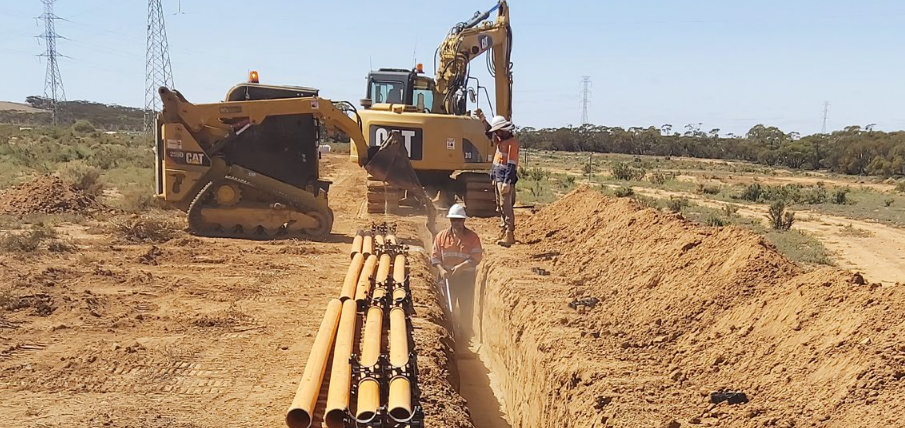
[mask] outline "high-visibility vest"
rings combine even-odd
[[[431,258],[431,263],[435,265],[439,264],[447,268],[453,267],[469,259],[474,263],[470,265],[463,267],[466,270],[473,270],[475,265],[481,261],[483,252],[479,236],[474,232],[469,229],[465,229],[463,234],[457,237],[452,233],[451,229],[446,229],[437,234],[434,241]]]
[[[510,164],[518,166],[520,145],[519,141],[514,136],[506,140],[500,141],[496,146],[496,150],[493,161],[493,164],[497,166],[502,166]]]

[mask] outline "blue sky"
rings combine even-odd
[[[806,134],[820,131],[823,101],[830,101],[828,128],[875,123],[880,130],[905,128],[905,2],[888,0],[714,1],[510,1],[514,36],[514,120],[519,126],[549,127],[580,123],[580,75],[590,75],[593,83],[589,116],[591,123],[621,127],[671,124],[678,130],[688,123],[702,123],[702,128],[742,133],[759,122]],[[417,58],[432,75],[434,51],[452,25],[494,5],[492,0],[450,2],[418,1],[287,1],[181,0],[184,14],[174,15],[178,0],[164,0],[176,87],[192,102],[219,101],[230,86],[245,79],[248,69],[259,70],[263,82],[320,87],[324,97],[356,103],[364,93],[365,77],[370,67],[411,67]],[[68,100],[81,99],[141,107],[144,103],[144,60],[147,3],[139,0],[57,0],[57,31],[69,40],[59,40],[59,51],[69,56],[60,66]],[[43,12],[39,0],[0,0],[0,100],[23,101],[26,96],[43,92],[45,65],[36,55],[44,49],[33,36],[43,31],[34,18]],[[473,62],[473,74],[490,83],[483,60]]]

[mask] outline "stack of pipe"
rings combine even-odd
[[[394,226],[372,225],[371,230],[359,230],[353,240],[350,251],[350,263],[340,291],[340,298],[331,300],[317,334],[295,397],[286,415],[286,423],[291,428],[309,428],[315,419],[314,410],[321,390],[327,364],[332,354],[332,364],[328,384],[324,422],[328,428],[345,428],[361,424],[373,427],[422,426],[421,413],[417,405],[417,370],[413,352],[412,327],[408,315],[412,311],[408,285],[407,260],[404,247],[398,244]],[[383,338],[388,325],[388,352],[384,352]]]

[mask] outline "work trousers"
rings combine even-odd
[[[516,185],[511,183],[509,192],[506,196],[500,193],[497,183],[494,183],[494,189],[497,208],[501,217],[500,228],[509,231],[515,231],[515,224],[514,207],[516,196]]]
[[[462,271],[449,277],[449,286],[453,310],[453,318],[464,338],[469,339],[473,334],[473,319],[475,292],[476,271],[473,270],[469,271]]]

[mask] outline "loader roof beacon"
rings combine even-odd
[[[364,99],[360,100],[364,110],[359,112],[368,146],[377,146],[388,132],[397,131],[401,133],[410,160],[419,180],[444,208],[461,199],[472,216],[491,216],[495,214],[492,185],[488,176],[494,148],[485,131],[482,121],[472,116],[468,108],[469,99],[475,106],[484,105],[511,120],[512,67],[511,63],[512,33],[507,2],[501,1],[486,12],[477,12],[469,20],[454,25],[437,50],[434,66],[436,73],[434,78],[424,75],[422,63],[412,69],[383,68],[369,72]],[[368,185],[368,210],[373,213],[399,205],[403,194],[373,179]],[[485,53],[489,71],[494,80],[495,96],[492,100],[486,87],[469,73],[470,62]],[[353,146],[350,160],[355,161],[361,151]],[[488,20],[495,11],[497,15],[495,20]]]
[[[169,205],[187,212],[189,229],[196,235],[261,239],[295,236],[322,239],[330,235],[334,215],[328,204],[329,182],[320,178],[318,146],[321,126],[346,133],[361,155],[357,160],[371,175],[405,189],[423,191],[403,151],[402,136],[396,132],[388,133],[383,139],[380,149],[368,151],[356,109],[350,103],[333,101],[320,97],[317,89],[298,86],[279,86],[258,84],[258,72],[249,73],[249,82],[235,86],[227,94],[225,101],[211,104],[191,104],[178,91],[159,88],[164,110],[158,115],[155,133],[156,177],[156,197]]]

